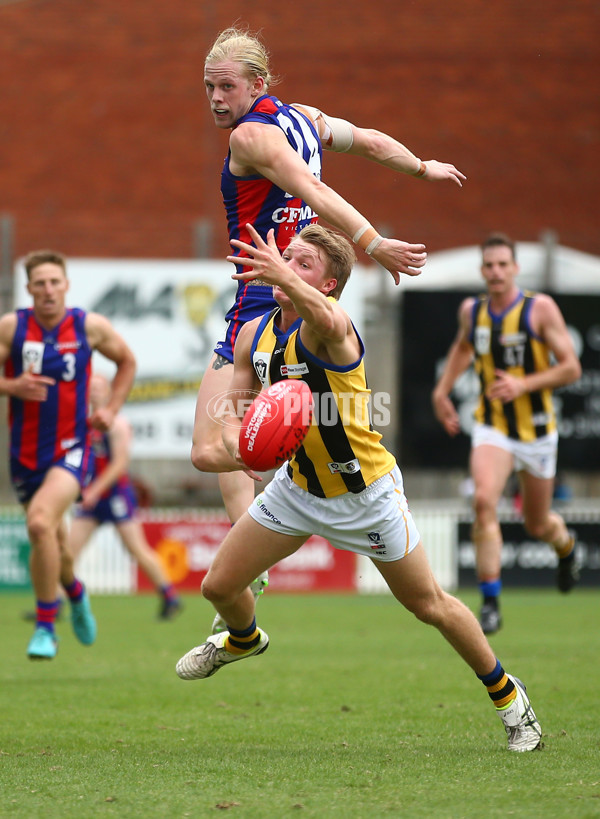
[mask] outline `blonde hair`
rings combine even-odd
[[[336,286],[329,294],[338,300],[346,284],[356,260],[356,254],[350,242],[340,234],[315,223],[304,227],[292,240],[300,239],[322,250],[326,259],[326,274],[333,277],[337,280]]]
[[[265,90],[278,80],[271,73],[269,63],[269,54],[266,48],[256,35],[249,31],[234,27],[230,27],[220,33],[206,55],[205,64],[230,60],[241,64],[248,78],[253,79],[263,77],[265,84]]]

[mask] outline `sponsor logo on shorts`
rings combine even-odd
[[[265,505],[261,498],[257,498],[256,503],[261,512],[269,519],[275,523],[281,526],[281,520],[276,517]]]
[[[328,468],[332,474],[344,473],[347,474],[353,474],[360,471],[360,464],[358,459],[354,459],[346,463],[338,462],[332,462],[328,463]]]

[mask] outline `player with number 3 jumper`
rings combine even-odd
[[[51,659],[56,655],[58,642],[53,628],[58,608],[57,590],[59,579],[71,601],[71,619],[76,636],[84,645],[94,642],[96,629],[87,594],[80,581],[70,572],[61,573],[60,556],[66,548],[66,529],[62,517],[78,496],[89,475],[91,464],[87,425],[106,431],[128,395],[135,373],[135,358],[128,346],[104,316],[65,306],[69,285],[64,257],[58,253],[44,250],[30,253],[25,260],[28,292],[34,301],[32,307],[9,312],[0,318],[0,366],[4,365],[4,377],[0,378],[0,393],[9,397],[11,479],[18,498],[26,510],[26,523],[31,545],[31,576],[36,598],[36,627],[26,652],[31,659]],[[92,353],[95,349],[116,364],[109,403],[88,416],[88,394]]]

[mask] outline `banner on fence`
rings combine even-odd
[[[143,524],[148,541],[157,552],[169,577],[181,591],[197,592],[220,544],[231,527],[229,521],[222,517],[195,519],[183,515],[179,518],[171,518],[163,520],[145,520]],[[356,557],[353,553],[336,550],[323,538],[313,535],[296,553],[283,560],[269,571],[269,590],[289,592],[328,591],[356,591]],[[152,590],[152,585],[138,568],[138,590]]]

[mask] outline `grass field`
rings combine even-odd
[[[492,638],[492,646],[508,670],[524,678],[545,734],[545,750],[526,754],[509,754],[503,728],[481,684],[434,630],[419,623],[389,597],[303,596],[266,595],[260,603],[260,624],[271,634],[268,653],[223,670],[207,681],[183,682],[176,677],[173,666],[182,653],[205,638],[213,610],[200,597],[187,597],[184,613],[174,623],[157,622],[153,597],[95,597],[93,602],[100,634],[95,647],[79,646],[65,620],[59,622],[60,650],[54,662],[32,663],[24,655],[32,627],[19,616],[32,605],[30,595],[0,595],[0,817],[211,817],[224,810],[237,817],[341,817],[345,819],[387,817],[600,817],[600,719],[598,715],[598,683],[600,676],[599,592],[579,590],[566,597],[550,590],[504,593],[504,629]],[[474,593],[460,595],[471,607],[477,603]]]

